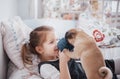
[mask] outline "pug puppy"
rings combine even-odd
[[[68,42],[74,46],[73,52],[70,51],[66,49],[63,50],[64,53],[70,57],[76,59],[80,59],[82,65],[85,71],[87,78],[88,79],[112,79],[112,73],[110,69],[106,67],[103,56],[101,52],[96,44],[96,43],[93,37],[92,37],[88,35],[82,30],[78,28],[73,28],[75,29],[71,29],[67,31],[65,35],[65,40],[66,38]]]

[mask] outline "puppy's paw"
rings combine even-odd
[[[74,52],[71,52],[67,49],[63,49],[63,53],[64,53],[71,58],[75,59],[79,59],[80,58],[78,54]]]
[[[69,50],[67,49],[63,49],[63,53],[69,52]]]

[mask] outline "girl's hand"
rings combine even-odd
[[[59,59],[61,63],[68,63],[69,59],[70,61],[70,57],[68,57],[64,52],[59,52]]]
[[[68,61],[70,60],[70,56],[69,58],[64,51],[63,52],[59,52],[59,57],[60,63],[59,61],[60,71],[60,79],[71,79],[70,72],[69,74]]]

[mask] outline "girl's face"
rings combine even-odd
[[[56,58],[58,55],[58,51],[59,51],[57,47],[57,42],[56,37],[54,31],[50,31],[47,33],[46,40],[43,44],[42,50],[42,54],[41,55],[44,60],[49,60],[56,59]]]

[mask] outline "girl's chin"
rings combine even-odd
[[[57,56],[59,56],[58,52],[56,55]]]

